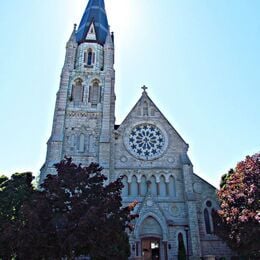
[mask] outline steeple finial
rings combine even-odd
[[[106,38],[105,45],[113,45],[112,33],[111,35],[110,30],[110,26],[108,29],[107,37]]]
[[[144,85],[140,88],[143,89],[143,93],[146,93],[146,90],[149,88]]]
[[[68,44],[74,43],[72,44],[76,43],[76,32],[77,24],[74,24],[73,30],[68,42]]]

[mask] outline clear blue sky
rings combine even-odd
[[[189,153],[196,173],[214,185],[218,185],[220,176],[245,156],[260,151],[260,1],[255,0],[125,0],[105,0],[111,30],[115,32],[116,50],[116,92],[117,96],[116,111],[117,123],[121,122],[141,95],[141,87],[144,83],[149,87],[148,94],[190,146]],[[59,78],[64,59],[65,45],[70,35],[74,23],[79,23],[88,0],[10,0],[0,2],[0,28],[1,32],[0,49],[0,84],[1,88],[0,103],[1,122],[0,133],[0,174],[9,175],[17,171],[32,171],[37,174],[45,159],[47,141],[50,135],[56,94],[59,84]]]

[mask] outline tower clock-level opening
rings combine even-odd
[[[144,238],[141,240],[142,248],[142,260],[157,260],[161,259],[160,256],[160,244],[161,240],[159,238],[153,237],[146,237],[148,238]]]

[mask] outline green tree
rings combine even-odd
[[[19,213],[22,206],[26,201],[30,200],[31,195],[33,191],[32,181],[33,179],[32,173],[28,172],[24,173],[17,173],[12,175],[10,179],[4,176],[0,177],[0,235],[0,257],[5,259],[9,259],[16,254],[16,236],[18,231],[16,228],[16,224],[19,218]]]
[[[3,175],[1,176],[0,177],[0,185],[4,182],[8,180],[8,177],[7,177]]]
[[[260,257],[260,244],[258,240],[260,236],[260,157],[260,153],[251,156],[247,156],[245,160],[238,163],[235,169],[230,170],[228,174],[222,179],[221,187],[218,192],[218,196],[221,206],[221,210],[214,212],[213,215],[215,226],[215,230],[216,234],[226,241],[228,245],[242,255],[246,255],[254,257]]]

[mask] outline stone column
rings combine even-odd
[[[193,192],[192,183],[193,172],[192,167],[191,165],[186,164],[184,165],[183,166],[183,172],[185,187],[185,193],[188,216],[189,230],[191,244],[189,246],[189,250],[191,254],[189,258],[190,259],[198,259],[201,255],[200,237],[199,232],[198,218],[196,204],[195,196]]]
[[[167,241],[163,241],[164,256],[164,259],[167,260],[168,260],[168,245]]]
[[[106,72],[105,79],[103,98],[102,118],[101,127],[101,128],[99,148],[99,163],[104,169],[108,169],[108,171],[112,172],[113,170],[113,165],[111,165],[111,161],[113,160],[113,154],[111,153],[113,142],[113,137],[112,139],[114,128],[115,119],[114,112],[114,72],[113,70],[109,70]],[[107,177],[110,178],[109,174]]]

